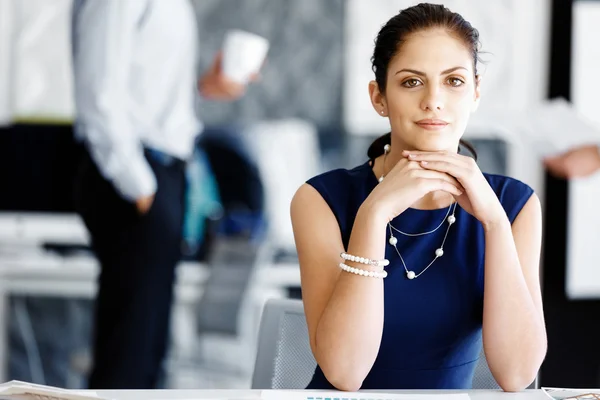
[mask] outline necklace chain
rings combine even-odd
[[[456,221],[455,213],[457,205],[454,201],[448,208],[446,215],[440,224],[434,229],[426,232],[418,233],[406,233],[392,226],[391,221],[388,221],[388,226],[390,234],[389,243],[395,250],[401,261],[408,279],[414,279],[420,276],[438,259],[444,255],[444,247],[450,228]],[[449,223],[440,247],[435,250],[435,255],[433,259],[422,271],[417,274],[413,271],[407,268],[405,261],[397,247],[398,240],[394,235],[394,231],[406,236],[413,237],[421,236],[433,233],[439,229],[443,225],[446,220]],[[390,151],[390,145],[386,144],[384,147],[384,157],[382,174],[377,181],[382,182],[385,176],[385,167],[387,156]],[[451,209],[452,211],[450,216]]]
[[[421,272],[417,274],[413,271],[408,269],[406,265],[405,261],[397,247],[397,238],[393,234],[392,225],[388,222],[388,224],[390,235],[389,244],[394,248],[400,259],[407,275],[408,279],[413,279],[417,278],[423,274],[436,260],[444,255],[444,247],[450,228],[456,221],[454,214],[456,209],[457,203],[454,203],[454,205],[452,208],[452,214],[447,218],[448,224],[442,243],[439,248],[436,249],[434,258]]]

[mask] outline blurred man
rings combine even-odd
[[[101,264],[95,319],[94,364],[88,387],[96,389],[113,389],[155,388],[159,380],[167,346],[175,269],[180,257],[181,234],[184,211],[185,164],[192,154],[196,138],[203,127],[195,112],[196,91],[211,99],[234,100],[244,94],[245,86],[228,80],[222,73],[220,54],[216,57],[210,69],[196,81],[197,28],[194,10],[189,0],[154,1],[150,0],[75,0],[73,10],[73,62],[75,81],[76,119],[75,132],[88,150],[77,183],[78,208],[91,235],[93,248]]]
[[[589,176],[600,170],[600,146],[596,145],[587,145],[578,147],[572,149],[556,156],[545,158],[545,164],[549,171],[554,175],[561,178],[568,179],[580,178]]]

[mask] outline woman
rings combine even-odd
[[[372,62],[376,79],[368,84],[372,104],[377,113],[390,120],[391,133],[377,140],[368,151],[369,161],[351,170],[334,170],[311,179],[297,191],[291,205],[291,215],[300,262],[303,296],[312,350],[318,364],[309,389],[439,389],[470,388],[482,345],[494,378],[505,391],[521,391],[534,380],[546,352],[546,337],[539,281],[539,265],[541,241],[541,213],[539,200],[528,185],[508,177],[481,173],[473,159],[456,153],[470,114],[476,109],[480,96],[480,78],[477,72],[479,33],[459,15],[440,5],[421,4],[404,10],[387,22],[377,36]]]

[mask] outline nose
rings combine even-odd
[[[425,111],[442,111],[444,108],[444,103],[441,92],[440,94],[440,89],[436,86],[430,86],[427,91],[426,91],[421,103],[421,108]]]

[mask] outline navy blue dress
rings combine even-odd
[[[474,370],[481,353],[484,279],[484,233],[480,222],[457,205],[455,215],[457,220],[450,228],[444,247],[444,255],[436,261],[418,278],[409,280],[398,255],[393,247],[387,243],[390,236],[388,228],[385,256],[389,260],[388,277],[384,279],[384,323],[382,340],[376,360],[361,389],[467,389],[471,387]],[[319,192],[334,213],[340,228],[344,246],[347,250],[355,216],[360,206],[378,183],[369,162],[350,170],[337,169],[312,178],[307,182]],[[418,237],[408,237],[396,233],[397,246],[408,268],[418,274],[430,263],[446,232],[447,223],[434,233]],[[533,192],[529,186],[517,180],[500,175],[484,174],[499,199],[512,223]],[[423,210],[409,208],[391,222],[393,226],[403,231],[412,233],[432,230],[444,219],[449,209]],[[307,389],[334,389],[318,366]]]

